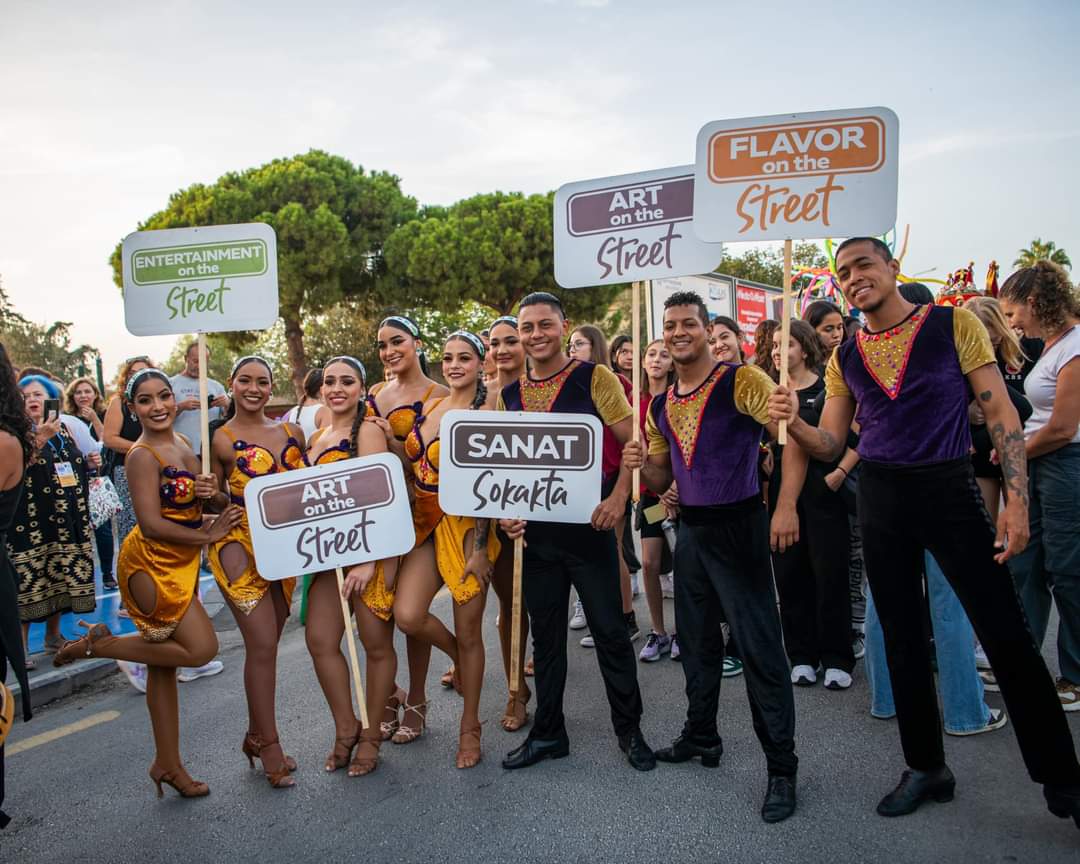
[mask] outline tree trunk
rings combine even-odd
[[[281,313],[285,328],[285,335],[287,346],[287,352],[290,368],[290,374],[297,400],[301,399],[303,395],[303,383],[307,370],[306,355],[303,340],[304,336],[300,321],[298,309],[283,309]]]

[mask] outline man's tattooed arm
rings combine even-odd
[[[1026,509],[1028,502],[1028,487],[1024,433],[1014,410],[1008,429],[1002,420],[991,423],[989,430],[1002,472],[1006,501],[1014,496],[1023,502]],[[978,397],[985,414],[990,415],[993,395],[990,390],[979,392]]]

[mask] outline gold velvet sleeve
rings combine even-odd
[[[645,431],[646,435],[647,451],[649,455],[661,455],[669,453],[670,449],[667,439],[663,435],[657,425],[650,407],[646,414],[646,422]]]
[[[962,307],[955,307],[953,313],[953,335],[962,372],[966,375],[975,369],[997,362],[987,329],[973,312]]]
[[[593,369],[591,381],[591,396],[601,420],[607,426],[613,425],[631,416],[633,412],[622,384],[614,373],[605,366],[597,365]]]
[[[777,386],[768,375],[759,367],[751,365],[740,365],[735,370],[735,377],[733,398],[737,410],[753,418],[765,426],[770,420],[767,408],[768,398]]]
[[[839,396],[852,397],[851,392],[844,379],[839,363],[839,350],[834,350],[826,366],[825,373],[825,381],[826,399]]]

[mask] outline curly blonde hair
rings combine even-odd
[[[1033,312],[1042,327],[1050,333],[1055,334],[1065,328],[1067,316],[1080,317],[1080,299],[1065,270],[1060,266],[1049,261],[1043,260],[1030,267],[1024,268],[1010,275],[1000,289],[1000,298],[1019,303],[1026,302],[1029,297],[1033,298]]]

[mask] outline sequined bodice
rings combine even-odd
[[[173,521],[185,523],[201,522],[202,510],[202,502],[195,496],[195,475],[187,470],[171,465],[164,465],[161,472],[162,478],[159,488],[162,516]]]
[[[421,415],[404,442],[406,455],[412,463],[415,482],[419,488],[434,492],[438,490],[439,455],[440,451],[440,439],[437,435],[433,440],[425,443],[422,436],[421,427],[425,418]]]
[[[431,384],[421,399],[415,402],[398,406],[392,409],[385,416],[397,441],[404,442],[412,431],[423,410],[424,401],[428,399],[435,385]],[[382,416],[377,406],[376,397],[379,391],[375,390],[366,397],[367,412],[365,416]]]
[[[232,440],[232,445],[236,455],[235,464],[227,479],[231,501],[240,505],[244,505],[244,489],[251,479],[276,473],[280,470],[291,470],[308,466],[306,457],[298,441],[290,434],[278,460],[269,449],[257,444],[251,444],[235,437],[227,426],[222,428]]]
[[[342,439],[338,444],[327,448],[315,458],[313,465],[327,464],[350,458],[350,443],[348,439]],[[315,442],[322,436],[323,430],[318,430],[309,443],[309,454]]]

